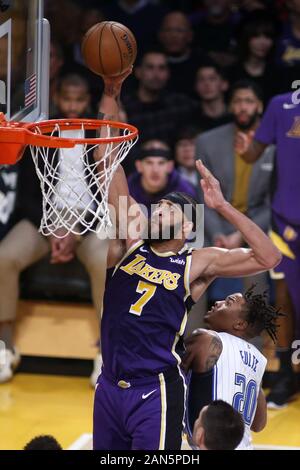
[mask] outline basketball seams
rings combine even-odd
[[[118,47],[120,58],[120,72],[118,73],[122,73],[123,69],[123,60],[121,48],[119,44],[118,38],[117,38],[115,33],[113,29],[115,23],[112,22],[111,27],[111,33],[112,33]]]
[[[87,66],[96,74],[104,76],[115,76],[120,74],[132,64],[136,57],[136,41],[131,31],[125,26],[120,23],[112,21],[108,21],[96,24],[86,32],[81,47],[84,60]]]
[[[94,32],[98,29],[97,27],[98,25],[96,24],[86,32],[83,40],[81,50],[82,48],[82,53],[84,56],[85,52],[85,47],[87,43],[87,41]]]
[[[134,62],[136,58],[136,53],[137,47],[136,40],[132,32],[128,29],[124,29],[120,23],[114,23],[114,27],[119,29],[120,30],[124,33],[128,35],[134,47],[133,48],[133,49],[135,52],[133,59]]]
[[[103,75],[105,75],[105,71],[102,60],[101,53],[101,41],[104,29],[105,29],[107,25],[105,24],[102,28],[99,37],[98,48],[99,64],[101,69],[103,73]]]

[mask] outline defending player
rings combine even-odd
[[[107,280],[105,289],[101,330],[101,345],[104,365],[96,389],[94,407],[94,449],[117,450],[142,449],[180,449],[185,402],[185,384],[179,369],[180,359],[176,351],[177,344],[185,329],[188,303],[196,302],[216,276],[242,276],[264,271],[276,265],[281,259],[280,254],[268,237],[251,221],[224,200],[219,183],[199,161],[197,167],[202,179],[201,183],[206,205],[216,210],[241,232],[250,248],[230,250],[207,248],[193,251],[185,248],[185,241],[195,224],[196,202],[184,194],[173,192],[160,201],[150,221],[151,235],[135,239],[129,237],[125,240],[117,240],[113,242],[108,258]],[[130,209],[134,203],[130,198],[123,168],[119,167],[110,186],[109,202],[116,210],[118,228],[122,220],[131,221],[128,210],[124,211],[119,205],[119,196],[127,198]],[[105,88],[99,109],[105,118],[118,119],[118,100],[122,82],[128,74],[114,79],[105,78]],[[185,216],[183,212],[185,204],[192,209],[191,217]]]
[[[186,371],[191,370],[188,387],[186,421],[188,435],[192,440],[192,429],[201,409],[214,400],[220,399],[229,403],[242,415],[245,426],[244,436],[238,449],[252,449],[250,429],[258,433],[266,426],[266,402],[264,394],[261,388],[261,383],[267,361],[257,348],[248,341],[261,334],[265,329],[274,341],[276,337],[277,320],[282,314],[266,303],[265,294],[254,294],[252,287],[243,295],[239,293],[228,296],[225,300],[216,302],[204,318],[211,331],[200,329],[196,330],[185,342],[186,352],[183,359],[182,366]]]

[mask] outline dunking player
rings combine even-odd
[[[185,248],[185,240],[195,224],[196,202],[182,193],[171,193],[160,201],[150,220],[151,235],[138,240],[128,234],[128,239],[114,241],[108,257],[107,283],[105,289],[101,330],[101,344],[104,363],[95,393],[94,412],[94,449],[117,450],[180,449],[185,401],[185,391],[184,380],[179,370],[180,359],[176,351],[176,345],[185,328],[188,302],[197,301],[210,283],[218,276],[240,276],[264,271],[276,265],[281,259],[280,253],[270,240],[255,224],[224,200],[219,183],[199,161],[197,169],[202,177],[201,183],[206,205],[216,210],[241,232],[250,248],[230,250],[211,248],[191,251]],[[118,119],[118,102],[122,81],[126,78],[126,74],[114,79],[105,78],[105,87],[99,109],[105,118]],[[119,167],[110,186],[109,202],[116,209],[117,223],[125,219],[130,223],[129,211],[123,212],[119,204],[119,196],[126,197],[131,208],[134,203],[129,197],[127,184],[122,167]],[[183,212],[185,204],[192,208],[192,216],[188,218]]]
[[[201,409],[213,401],[221,399],[229,403],[242,415],[245,426],[244,436],[237,449],[252,449],[250,429],[259,433],[266,425],[266,402],[264,394],[261,388],[261,383],[267,360],[249,340],[261,334],[265,329],[274,341],[276,337],[277,320],[282,314],[266,303],[266,294],[255,294],[252,287],[243,295],[239,293],[228,296],[225,300],[216,302],[214,306],[205,316],[205,320],[211,331],[203,329],[198,329],[185,341],[186,349],[182,364],[185,371],[192,370],[189,375],[187,401],[186,423],[188,435],[192,440],[193,427]]]
[[[277,352],[280,363],[279,373],[270,393],[267,397],[268,406],[276,408],[284,406],[295,392],[296,388],[291,359],[292,353],[291,345],[295,338],[299,338],[300,330],[300,291],[299,287],[300,271],[300,209],[299,205],[300,195],[299,177],[300,173],[300,147],[299,143],[300,131],[300,108],[297,97],[291,93],[275,96],[270,102],[255,135],[241,133],[237,135],[236,148],[241,155],[248,163],[252,163],[259,159],[268,144],[276,144],[275,174],[272,198],[272,225],[271,238],[283,255],[282,261],[271,274],[276,281],[276,294],[278,306],[285,309],[289,314],[281,322],[278,335]],[[295,314],[295,332],[293,322],[293,310]],[[293,308],[290,307],[289,294],[292,300]]]

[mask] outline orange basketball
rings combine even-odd
[[[131,66],[136,59],[137,49],[135,37],[127,27],[119,23],[111,21],[106,21],[93,25],[86,33],[81,44],[83,58],[88,68],[98,75],[107,76],[115,76],[119,75]]]

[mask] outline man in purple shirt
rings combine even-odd
[[[151,205],[156,203],[165,195],[173,191],[183,192],[197,199],[197,192],[195,187],[181,176],[178,171],[174,169],[174,163],[169,146],[163,141],[153,139],[146,142],[142,145],[136,164],[137,171],[130,176],[128,180],[129,191],[131,196],[140,204],[142,204],[148,209],[148,215],[150,215]]]
[[[300,134],[300,106],[296,102],[292,93],[276,96],[271,100],[253,140],[245,135],[240,133],[237,137],[236,145],[245,160],[251,164],[259,158],[266,147],[271,144],[276,144],[275,175],[272,194],[272,229],[270,235],[273,241],[283,254],[282,262],[274,269],[273,278],[277,280],[276,285],[276,290],[278,306],[285,307],[286,312],[288,303],[287,295],[283,298],[284,290],[286,286],[292,301],[293,307],[281,323],[277,347],[277,353],[280,360],[280,367],[278,379],[267,399],[270,407],[279,407],[284,406],[290,397],[295,391],[295,381],[291,362],[292,344],[294,338],[293,319],[293,308],[295,313],[297,339],[300,331],[300,144],[299,140]]]

